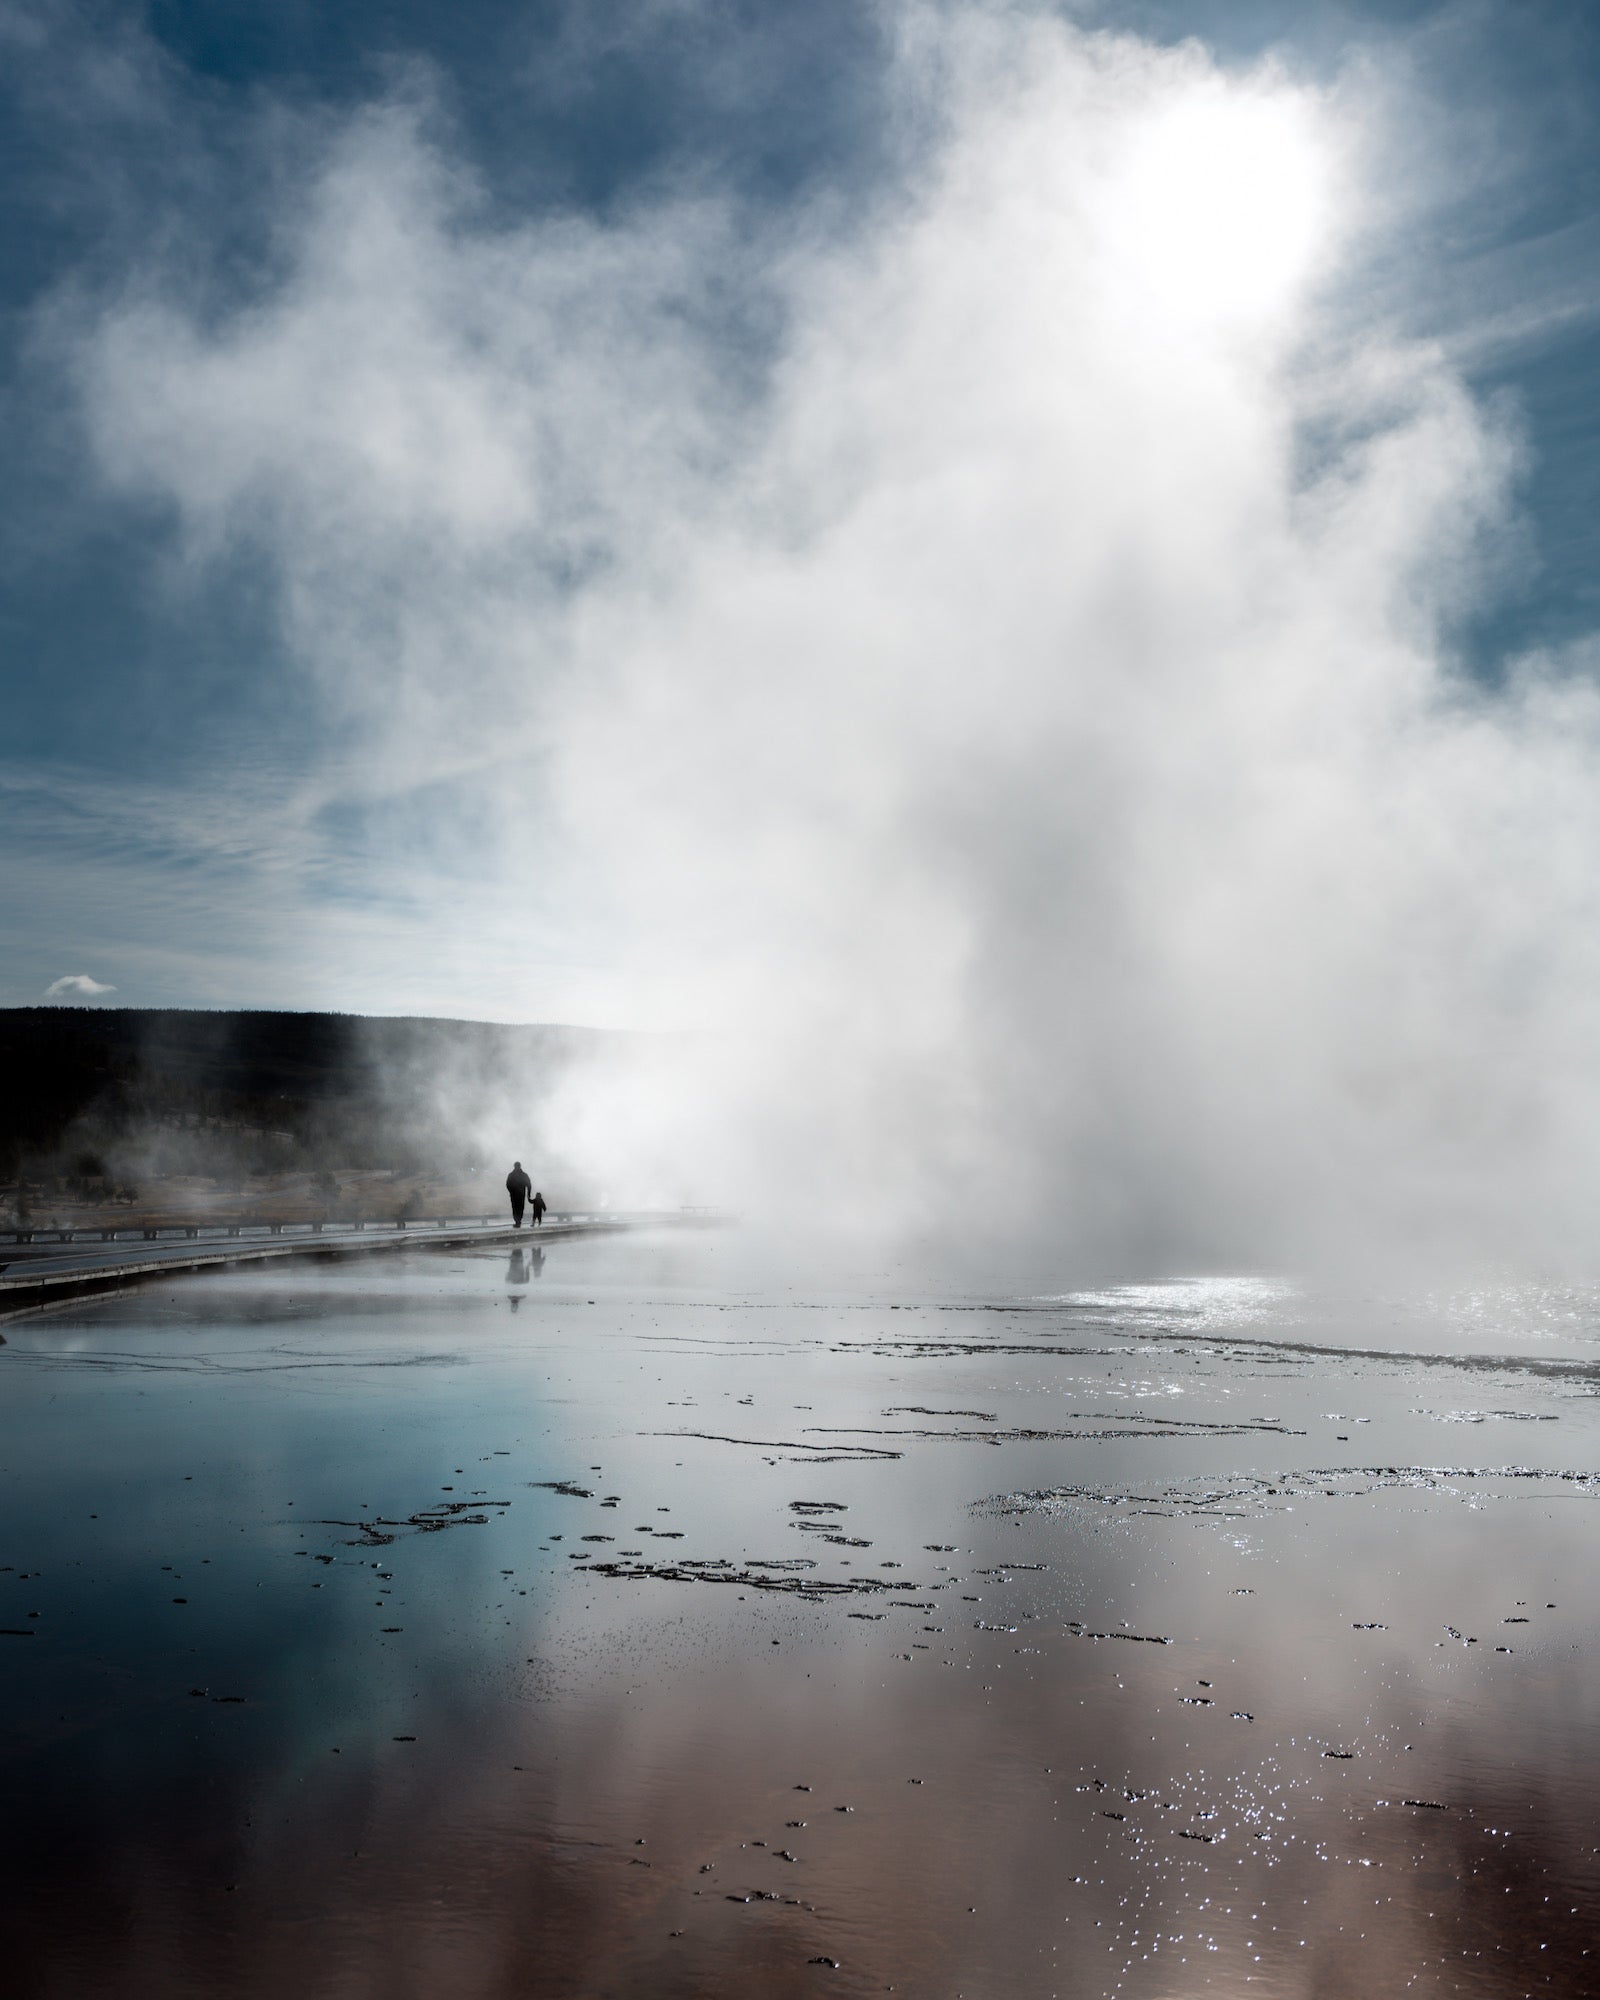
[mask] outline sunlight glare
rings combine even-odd
[[[1136,129],[1115,177],[1112,209],[1116,258],[1154,305],[1186,322],[1229,326],[1274,319],[1294,303],[1331,234],[1331,197],[1328,149],[1309,101],[1298,92],[1213,86],[1187,94]]]

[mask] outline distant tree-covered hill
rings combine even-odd
[[[456,1020],[255,1011],[155,1010],[53,1006],[0,1011],[0,1177],[33,1174],[121,1177],[166,1172],[248,1173],[302,1167],[444,1168],[473,1161],[502,1105],[527,1124],[560,1080],[585,1063],[603,1062],[631,1038],[573,1027],[508,1025]]]

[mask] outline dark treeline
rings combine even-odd
[[[440,1171],[477,1164],[469,1142],[438,1109],[452,1078],[490,1087],[497,1076],[523,1090],[548,1084],[565,1066],[615,1039],[597,1031],[553,1026],[516,1026],[455,1020],[277,1012],[38,1007],[0,1010],[0,1178],[48,1174],[117,1179],[150,1171],[251,1172],[369,1168]]]

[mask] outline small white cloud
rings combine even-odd
[[[113,985],[100,982],[88,974],[81,973],[58,978],[46,989],[44,997],[48,999],[77,998],[95,998],[118,990]]]

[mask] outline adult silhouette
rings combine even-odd
[[[522,1167],[520,1161],[515,1161],[505,1183],[510,1199],[513,1227],[522,1227],[524,1208],[532,1188],[531,1180]]]

